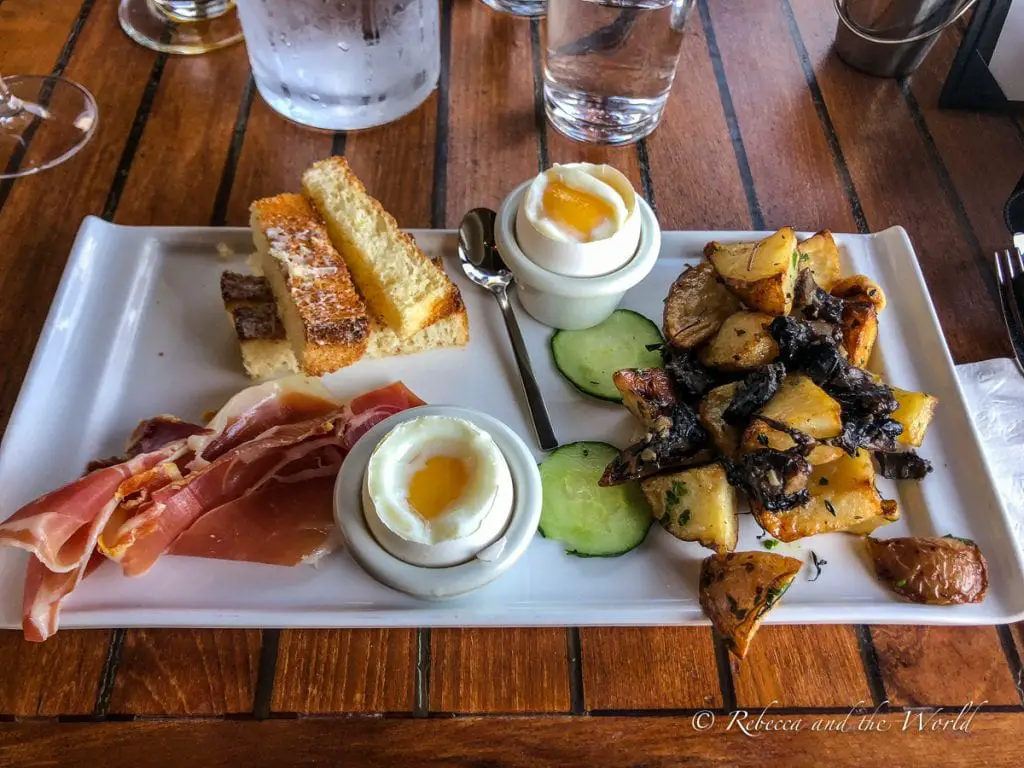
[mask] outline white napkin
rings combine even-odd
[[[1005,357],[957,366],[957,372],[971,415],[978,430],[986,457],[1005,507],[1009,513],[1018,543],[1024,546],[1024,377],[1014,361]]]

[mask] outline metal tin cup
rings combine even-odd
[[[869,75],[896,78],[911,74],[918,68],[942,32],[957,21],[975,4],[976,0],[833,0],[839,19],[835,44],[836,53],[847,64]]]

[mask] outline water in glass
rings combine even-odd
[[[544,66],[544,96],[547,116],[556,129],[574,139],[595,143],[622,144],[636,141],[650,134],[659,122],[673,82],[682,41],[684,19],[694,0],[549,0],[545,25]]]
[[[418,107],[436,86],[440,68],[440,49],[438,33],[439,0],[242,0],[237,4],[255,81],[262,97],[281,114],[300,123],[323,129],[346,130],[366,128],[390,122]]]

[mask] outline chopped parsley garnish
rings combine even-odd
[[[792,253],[792,265],[794,268],[797,266],[799,259],[799,253],[796,249]]]
[[[760,432],[757,436],[757,440],[760,445],[765,446],[769,446],[769,441],[768,436]]]
[[[819,559],[815,552],[811,551],[812,564],[816,570],[815,575],[808,581],[814,582],[821,576],[822,566],[826,565],[828,561],[823,559]]]
[[[780,542],[773,539],[769,539],[762,542],[762,546],[767,550],[773,550],[778,546]]]
[[[828,500],[824,500],[824,505],[829,513],[834,517],[836,517],[837,513],[832,503]]]
[[[825,486],[829,485],[829,481],[827,477],[821,477],[818,482],[820,486]]]
[[[907,584],[907,579],[904,578],[894,582],[893,585],[894,587],[899,588],[905,587]]]
[[[801,262],[805,262],[810,261],[810,257],[806,254],[800,254],[799,261]]]
[[[740,328],[735,328],[737,329],[734,329],[736,336],[740,337],[744,335],[748,332],[744,329]]]
[[[768,589],[765,607],[766,610],[772,607],[786,592],[792,582],[789,582],[781,586],[774,586]]]
[[[671,511],[673,507],[677,506],[681,500],[688,492],[686,485],[681,481],[673,481],[669,489],[665,494],[665,498],[666,512]]]
[[[680,513],[679,520],[679,525],[683,526],[687,525],[690,520],[691,515],[691,511],[688,507]]]

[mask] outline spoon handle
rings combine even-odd
[[[505,289],[501,287],[493,292],[501,308],[527,398],[540,446],[545,451],[553,450],[559,445],[551,424],[539,387],[532,369],[527,349]]]

